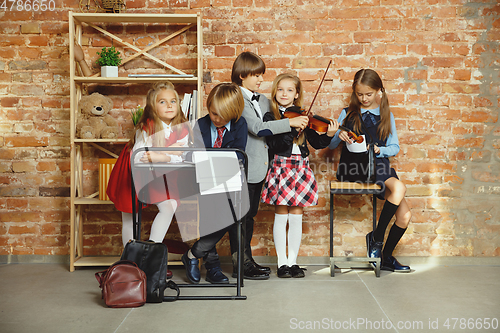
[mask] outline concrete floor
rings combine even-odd
[[[329,267],[322,265],[308,265],[305,279],[277,279],[275,266],[271,278],[265,281],[246,281],[242,293],[248,300],[190,301],[183,300],[172,303],[150,304],[138,308],[114,309],[107,308],[101,299],[99,286],[93,275],[100,267],[79,268],[71,274],[66,264],[0,264],[0,332],[4,333],[111,332],[280,332],[303,331],[376,332],[500,332],[500,258],[481,258],[440,262],[431,258],[424,261],[409,257],[399,261],[411,265],[413,271],[407,275],[382,271],[380,278],[376,278],[374,272],[367,269],[352,269],[337,270],[335,277],[329,277]],[[182,295],[235,295],[235,288],[182,288]],[[175,282],[186,283],[183,266],[172,266]],[[229,275],[230,267],[226,265],[223,270]]]

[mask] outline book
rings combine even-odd
[[[189,119],[189,113],[191,101],[191,94],[189,93],[185,93],[182,101],[181,108],[186,118]]]

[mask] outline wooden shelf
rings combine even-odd
[[[74,142],[87,143],[127,143],[131,140],[127,139],[123,138],[124,139],[76,139],[75,137]]]
[[[120,256],[86,256],[75,259],[74,266],[109,266],[120,259]]]
[[[149,23],[197,23],[198,14],[131,14],[121,13],[117,14],[101,13],[73,13],[73,18],[79,22],[92,23],[90,22],[99,23],[142,23],[140,24]]]
[[[76,205],[100,205],[113,204],[113,202],[108,200],[101,200],[97,198],[88,198],[84,197],[86,198],[75,198],[74,203]]]
[[[88,77],[75,77],[74,80],[77,83],[90,83],[113,84],[126,84],[130,83],[137,84],[152,83],[157,82],[163,80],[167,80],[173,83],[184,83],[195,84],[199,81],[197,77],[185,78],[167,77],[169,78],[161,77],[142,77],[138,78],[124,77]]]
[[[115,139],[80,139],[75,137],[76,129],[76,116],[78,112],[78,103],[81,97],[85,92],[85,85],[92,84],[148,84],[167,80],[175,84],[181,84],[193,86],[198,92],[197,105],[201,106],[203,101],[201,92],[203,72],[202,60],[203,43],[201,13],[185,14],[144,14],[76,13],[69,11],[69,54],[70,76],[70,140],[71,168],[70,239],[70,271],[74,271],[75,267],[82,266],[107,266],[117,261],[120,257],[112,256],[83,256],[83,229],[84,218],[82,205],[109,205],[114,203],[110,201],[100,200],[96,197],[92,197],[87,193],[82,193],[84,187],[83,183],[84,175],[83,169],[84,161],[83,150],[85,145],[92,146],[115,158],[115,152],[105,149],[104,144],[124,144],[130,142],[127,138]],[[168,74],[173,77],[133,77],[123,76],[115,78],[104,78],[97,74],[87,77],[83,77],[74,58],[76,42],[82,46],[82,36],[93,28],[96,34],[101,34],[112,39],[115,44],[137,52],[122,60],[122,66],[129,61],[141,57],[145,57],[165,68],[164,73],[158,73],[158,68],[152,73],[145,73],[139,72],[126,74]],[[189,61],[196,60],[196,68],[189,68],[188,73],[168,63],[169,59],[157,58],[150,50],[164,46],[167,41],[189,31],[196,34],[196,39],[193,43],[196,53],[196,59],[187,57]],[[108,23],[115,25],[138,24],[168,24],[173,26],[175,31],[170,33],[166,36],[159,37],[156,43],[142,48],[130,43],[122,36],[117,35],[110,29],[106,31]]]

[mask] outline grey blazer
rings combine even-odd
[[[248,156],[248,183],[258,183],[265,179],[269,165],[268,156],[268,146],[265,139],[265,136],[289,132],[291,131],[288,119],[284,119],[266,122],[260,117],[252,102],[248,96],[242,91],[245,105],[242,116],[245,118],[248,126],[248,138],[245,151]],[[270,102],[264,95],[260,94],[259,103],[262,113],[262,118],[270,109]]]

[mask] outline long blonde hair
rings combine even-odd
[[[354,124],[354,131],[361,134],[361,122],[360,118],[357,114],[361,114],[361,105],[356,95],[356,88],[359,83],[367,86],[374,90],[378,91],[380,90],[382,95],[380,105],[380,115],[381,119],[377,129],[377,133],[380,139],[384,140],[391,134],[390,108],[386,92],[380,77],[374,70],[368,69],[362,69],[355,74],[352,86],[352,92],[347,114],[344,123],[350,122]]]
[[[279,104],[276,99],[276,97],[278,86],[281,81],[286,79],[291,80],[294,84],[298,97],[294,100],[293,104],[298,107],[302,108],[303,104],[303,87],[300,79],[296,75],[289,73],[282,73],[277,76],[274,80],[272,85],[271,96],[271,111],[276,119],[281,119],[281,114],[279,110]],[[302,132],[300,136],[294,139],[294,143],[301,145],[304,141],[304,132]]]
[[[170,123],[172,126],[187,122],[187,119],[181,109],[180,100],[172,82],[167,81],[155,83],[152,88],[148,91],[146,99],[146,105],[143,114],[139,120],[135,127],[134,135],[129,142],[129,147],[133,147],[135,140],[135,132],[144,130],[148,136],[150,136],[163,130],[162,122],[158,115],[156,108],[156,101],[159,94],[163,90],[170,90],[174,92],[177,102],[177,113]],[[153,146],[165,146],[165,140],[164,135],[155,135],[153,141]],[[181,130],[180,126],[177,126],[177,130]]]

